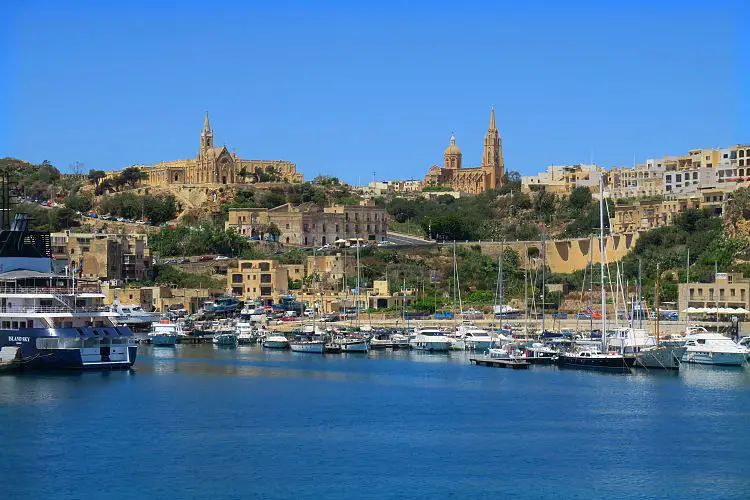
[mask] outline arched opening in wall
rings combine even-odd
[[[324,235],[322,238],[322,245],[325,246],[326,244],[326,238]]]
[[[569,257],[569,243],[564,241],[555,243],[555,248],[558,254],[563,261],[567,261]]]
[[[227,178],[226,176],[222,176],[222,184],[227,184]]]
[[[535,247],[528,247],[527,252],[529,260],[530,259],[539,258],[541,254],[539,248]]]
[[[304,239],[304,245],[308,245],[308,239],[306,236]]]
[[[288,244],[290,242],[290,238],[288,237],[286,237],[286,243]]]
[[[174,178],[174,182],[178,182],[178,174],[175,174]]]

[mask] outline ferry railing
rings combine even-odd
[[[4,306],[0,306],[0,313],[6,313],[23,315],[21,314],[60,313],[93,313],[110,312],[111,310],[109,306],[80,306],[72,307],[50,306],[39,306],[17,305],[8,305]]]
[[[94,286],[88,286],[84,287],[78,287],[74,288],[70,287],[0,287],[0,294],[46,294],[69,295],[85,293],[102,293],[101,288]]]

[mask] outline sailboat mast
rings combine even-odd
[[[501,327],[502,329],[502,325],[504,302],[504,286],[503,277],[504,245],[504,239],[501,245],[501,249],[499,261],[499,291],[500,307]]]
[[[604,193],[603,178],[600,176],[600,272],[601,298],[602,320],[602,330],[601,334],[602,342],[602,350],[606,350],[605,346],[606,342],[606,293],[604,285],[605,264],[604,261],[605,248],[604,231]]]
[[[529,262],[528,253],[528,247],[529,246],[525,245],[525,256],[526,264],[524,267],[524,317],[525,335],[528,335],[528,266]]]
[[[541,291],[542,323],[542,335],[545,331],[545,312],[546,306],[545,307],[546,278],[546,225],[543,221],[542,236],[542,257],[543,255],[542,264],[542,287]]]
[[[655,333],[656,339],[656,346],[660,345],[660,264],[657,262],[654,300],[655,304],[656,316],[656,329]]]

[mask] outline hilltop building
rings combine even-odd
[[[491,112],[490,125],[484,140],[484,146],[481,166],[477,168],[462,168],[462,151],[456,144],[455,136],[451,135],[449,147],[444,151],[444,159],[443,168],[435,165],[430,168],[424,180],[423,187],[434,186],[449,187],[454,191],[476,194],[501,187],[504,174],[504,162],[502,150],[502,141],[496,127],[494,107]]]
[[[62,271],[66,267],[71,271],[78,270],[79,276],[108,280],[141,280],[150,277],[152,265],[152,261],[147,234],[139,234],[75,233],[68,230],[50,234],[52,254],[56,268]]]
[[[386,239],[388,222],[387,213],[384,208],[375,206],[373,201],[364,201],[357,205],[336,206],[323,208],[311,203],[306,203],[298,205],[286,204],[271,209],[259,208],[229,208],[229,218],[225,225],[226,229],[233,228],[240,234],[252,238],[265,238],[273,225],[279,230],[278,241],[285,244],[304,246],[320,246],[333,243],[338,240],[360,239],[373,242],[379,242]]]
[[[209,123],[208,113],[206,113],[204,125],[199,138],[199,148],[196,158],[163,162],[153,165],[134,165],[149,176],[144,182],[148,185],[187,184],[229,184],[244,183],[254,179],[260,181],[266,178],[288,182],[303,182],[303,175],[296,172],[296,165],[286,160],[248,160],[239,158],[234,151],[230,152],[226,146],[214,146],[214,132]],[[110,177],[116,176],[120,172],[109,172]]]

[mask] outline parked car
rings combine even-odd
[[[142,224],[140,225],[147,224],[144,221],[140,220],[136,220],[135,223],[138,224]]]
[[[214,256],[206,255],[202,256],[201,255],[198,259],[199,262],[211,261],[214,260]]]
[[[229,257],[221,255],[217,255],[215,258],[215,260],[228,260],[229,258]]]

